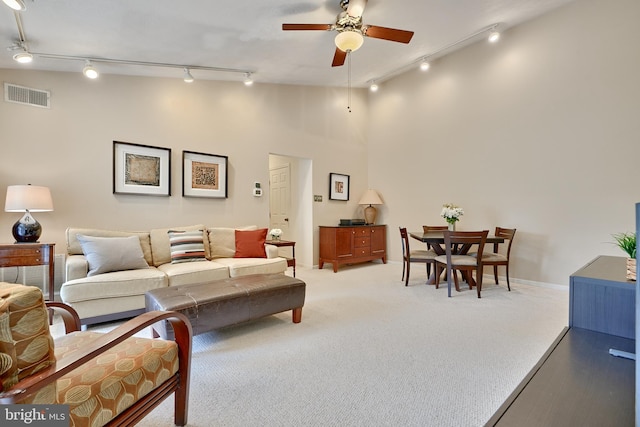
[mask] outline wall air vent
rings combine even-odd
[[[4,86],[5,92],[5,101],[44,108],[50,108],[50,92],[16,85],[5,82]]]

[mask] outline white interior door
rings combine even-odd
[[[282,239],[287,239],[287,236],[290,224],[290,195],[291,191],[290,176],[290,164],[279,166],[270,169],[270,228],[280,228],[283,232]]]

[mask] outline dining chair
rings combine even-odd
[[[427,267],[427,274],[430,274],[429,265],[434,264],[437,254],[432,249],[424,250],[410,250],[409,238],[406,227],[399,227],[402,243],[403,265],[403,271],[402,280],[405,280],[405,286],[408,286],[410,271],[410,265],[412,262],[417,263],[425,263]]]
[[[426,233],[434,231],[443,231],[448,229],[448,226],[430,226],[424,225],[422,226],[423,230],[423,233]],[[429,276],[431,274],[430,270],[431,264],[427,264],[427,272]],[[432,249],[432,245],[429,243],[427,243],[427,249]]]
[[[457,274],[456,270],[461,270],[471,290],[474,285],[473,274],[474,270],[476,274],[475,284],[477,291],[477,296],[481,299],[482,280],[483,260],[482,256],[488,233],[488,230],[478,231],[453,231],[443,230],[444,237],[445,255],[440,255],[435,258],[435,278],[436,290],[439,286],[440,275],[443,269],[447,269],[448,296],[451,297],[451,284],[452,276],[454,281],[456,290],[460,291]],[[477,256],[473,256],[468,253],[470,248],[474,245],[477,245]]]
[[[516,232],[516,228],[510,229],[509,228],[495,227],[495,236],[503,238],[507,246],[506,252],[502,253],[499,252],[499,243],[494,243],[493,252],[484,252],[482,256],[482,264],[493,266],[495,282],[498,286],[498,266],[506,266],[506,277],[508,289],[510,292],[509,269],[509,264],[511,247]]]

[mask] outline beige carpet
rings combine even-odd
[[[425,274],[422,266],[415,266],[409,288],[400,281],[402,265],[389,263],[344,267],[335,275],[330,267],[323,270],[298,269],[298,277],[307,282],[307,295],[301,324],[292,324],[290,312],[268,317],[252,323],[194,337],[189,426],[482,426],[537,361],[568,321],[568,289],[548,288],[512,283],[512,292],[507,292],[506,285],[495,286],[491,280],[486,280],[481,300],[463,284],[461,292],[448,299],[446,285],[438,289],[423,284]],[[173,401],[171,397],[143,420],[141,426],[172,426]]]

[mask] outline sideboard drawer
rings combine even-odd
[[[371,239],[370,237],[366,237],[356,236],[354,240],[354,246],[357,248],[370,247],[371,243]]]

